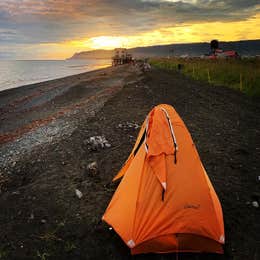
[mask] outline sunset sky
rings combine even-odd
[[[253,39],[260,39],[260,0],[185,0],[181,1],[171,0],[50,0],[0,0],[0,59],[63,59],[71,56],[75,52],[96,49],[112,49],[116,47],[131,47],[175,43],[208,42],[214,38],[224,41],[229,41]]]

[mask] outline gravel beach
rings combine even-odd
[[[118,184],[110,182],[126,159],[133,146],[141,124],[152,107],[163,102],[174,106],[190,131],[203,163],[222,204],[225,224],[226,242],[224,255],[206,254],[180,254],[178,259],[250,259],[255,260],[260,258],[259,186],[260,152],[260,106],[259,100],[248,97],[231,89],[223,87],[213,87],[203,83],[189,79],[178,73],[158,70],[153,68],[147,72],[142,72],[138,66],[124,65],[99,70],[55,80],[4,91],[0,95],[0,259],[176,259],[176,254],[131,256],[129,250],[113,230],[100,220]]]

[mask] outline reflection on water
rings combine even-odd
[[[63,77],[93,70],[110,66],[112,61],[108,60],[75,60],[53,61],[6,61],[0,60],[0,91],[6,89],[12,88],[24,85],[40,82]]]

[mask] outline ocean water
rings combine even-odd
[[[111,60],[49,60],[35,61],[37,60],[29,61],[8,61],[0,60],[0,91],[25,85],[49,80],[77,74],[101,68],[107,67],[111,65]]]

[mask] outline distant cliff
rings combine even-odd
[[[200,56],[210,51],[210,47],[209,43],[192,43],[190,44],[179,44],[161,45],[144,47],[140,47],[129,49],[128,50],[135,58],[152,57],[156,57],[179,56],[183,55],[196,56]],[[256,55],[260,55],[260,40],[250,40],[248,41],[224,42],[220,42],[220,48],[226,50],[233,50],[237,51],[241,55],[247,55],[251,56]],[[76,53],[69,59],[110,59],[113,55],[113,50],[94,50],[92,51],[87,51]]]
[[[113,55],[113,50],[95,50],[91,51],[87,51],[76,53],[70,58],[68,59],[110,59]]]

